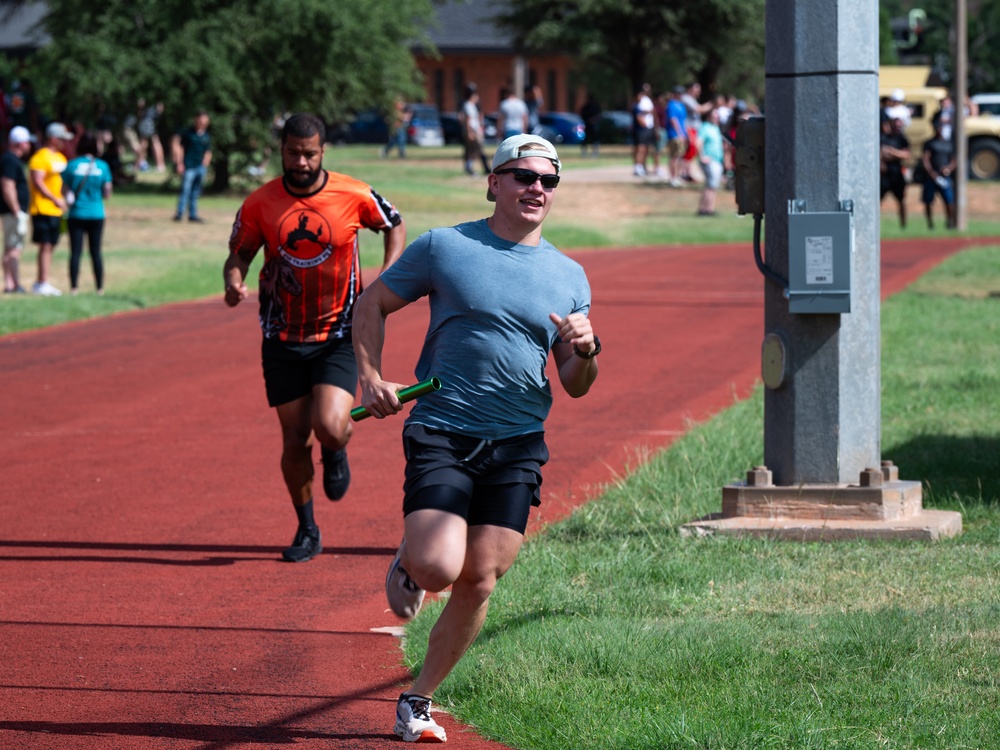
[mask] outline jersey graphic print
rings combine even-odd
[[[303,210],[285,217],[279,230],[279,235],[285,239],[278,251],[290,265],[300,268],[308,268],[316,266],[328,259],[332,255],[333,247],[330,243],[333,237],[329,225],[321,215],[312,210]]]
[[[302,292],[302,287],[295,275],[293,268],[282,257],[278,256],[266,262],[261,271],[259,282],[260,306],[261,313],[260,320],[264,336],[270,338],[277,336],[287,328],[284,297],[289,295],[298,297]]]

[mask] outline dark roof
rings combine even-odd
[[[447,2],[436,3],[436,22],[428,29],[428,35],[441,52],[510,52],[514,45],[513,35],[505,29],[499,28],[493,20],[496,16],[506,10],[506,3],[502,0],[451,0]]]
[[[27,50],[36,49],[49,43],[52,39],[44,29],[35,28],[48,12],[48,5],[43,2],[34,2],[21,4],[16,6],[7,2],[0,2],[0,50]]]

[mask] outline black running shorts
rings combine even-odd
[[[266,338],[262,342],[262,364],[268,403],[272,408],[298,399],[311,393],[313,386],[320,384],[334,385],[354,395],[357,385],[357,368],[351,336],[316,343],[295,343]]]
[[[33,229],[32,236],[32,242],[36,244],[57,244],[61,235],[61,216],[33,215],[32,220]]]
[[[406,461],[403,510],[405,515],[420,509],[439,509],[462,516],[471,525],[492,525],[511,528],[524,534],[531,505],[540,506],[541,468],[550,457],[541,431],[502,440],[490,441],[413,424],[406,427],[403,433],[403,445]]]

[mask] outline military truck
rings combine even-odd
[[[879,97],[888,97],[899,88],[905,93],[904,102],[911,111],[911,122],[904,132],[910,142],[914,163],[920,158],[923,152],[923,145],[933,134],[932,119],[940,108],[941,101],[950,94],[946,88],[938,86],[927,86],[930,75],[930,66],[881,66],[879,77]],[[968,175],[970,179],[985,180],[1000,179],[1000,117],[982,115],[965,118],[965,124],[968,147]]]

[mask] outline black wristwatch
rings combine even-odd
[[[588,360],[592,359],[602,352],[602,348],[600,340],[597,336],[594,336],[595,349],[589,353],[582,352],[574,343],[573,350],[575,355],[584,359]]]

